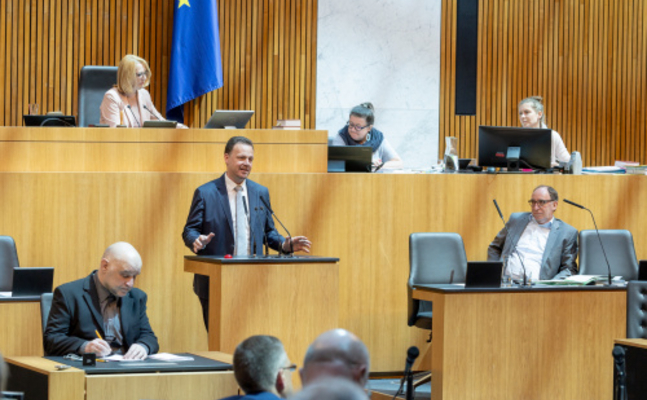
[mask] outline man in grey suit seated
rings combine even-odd
[[[514,279],[523,279],[523,272],[525,267],[527,277],[533,280],[562,279],[577,273],[576,261],[578,249],[577,237],[578,231],[573,227],[553,217],[558,205],[558,192],[550,186],[541,185],[535,189],[529,202],[532,212],[513,213],[507,223],[507,233],[505,228],[501,230],[489,246],[488,251],[488,261],[504,261],[506,266],[505,275],[510,275]]]

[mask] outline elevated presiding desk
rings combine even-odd
[[[422,285],[414,287],[413,298],[433,302],[431,357],[432,384],[431,399],[536,399],[586,399],[611,398],[613,391],[613,359],[611,354],[615,338],[623,336],[625,331],[626,289],[622,287],[587,286],[581,287],[563,287],[547,286],[528,288],[466,289],[457,285]]]
[[[254,164],[255,170],[270,172],[327,172],[327,131],[193,129],[115,128],[82,128],[0,127],[0,171],[114,172],[118,171],[143,172],[204,172],[222,169],[225,144],[231,136],[242,135],[249,137],[254,143],[256,152],[262,154]]]

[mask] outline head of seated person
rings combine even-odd
[[[370,362],[368,350],[363,342],[355,335],[343,329],[336,329],[322,333],[309,347],[305,355],[303,368],[299,371],[304,386],[325,377],[341,377],[351,380],[363,388],[368,383],[369,367]]]
[[[319,400],[323,399],[328,400],[368,400],[367,393],[355,383],[345,378],[339,377],[325,377],[312,383],[290,398],[293,400]]]
[[[145,59],[142,58],[135,55],[130,54],[123,57],[118,66],[117,89],[122,93],[129,97],[134,96],[138,90],[149,86],[152,74],[149,66]]]
[[[260,393],[271,393],[279,397],[286,398],[292,394],[292,371],[296,368],[290,361],[280,340],[272,336],[258,335],[250,337],[239,344],[234,353],[233,359],[234,375],[241,389],[248,395]]]

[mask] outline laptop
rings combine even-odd
[[[59,126],[76,127],[76,121],[74,116],[70,116],[54,114],[55,115],[23,115],[24,122],[24,126],[33,127],[55,126]]]
[[[369,146],[328,146],[328,172],[372,172],[372,148]]]
[[[27,268],[23,267],[17,267],[13,269],[13,283],[11,297],[39,296],[44,293],[52,293],[54,269],[53,267],[31,267]]]
[[[145,128],[176,128],[177,126],[177,122],[175,121],[163,120],[147,120],[149,121],[144,121],[143,126]]]
[[[254,114],[254,110],[215,110],[214,112],[203,129],[230,129],[234,128],[239,129],[244,129],[247,124]]]
[[[499,288],[501,285],[501,279],[503,268],[503,262],[468,262],[466,275],[465,288]]]

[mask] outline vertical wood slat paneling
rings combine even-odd
[[[27,112],[28,104],[38,103],[41,113],[56,111],[78,115],[78,82],[80,69],[85,65],[116,65],[125,54],[138,54],[149,61],[153,76],[149,90],[158,109],[165,113],[173,18],[173,1],[165,0],[0,0],[0,100],[4,106],[0,111],[0,125],[22,125],[22,115]],[[296,0],[220,0],[218,4],[224,79],[224,87],[189,103],[185,110],[185,120],[190,127],[202,127],[215,109],[252,109],[257,111],[248,128],[269,128],[279,119],[301,119],[303,128],[313,129],[315,124],[317,0],[303,2]]]
[[[612,2],[601,0],[565,0],[557,2],[546,0],[483,0],[479,2],[477,108],[476,116],[455,116],[455,86],[456,0],[442,0],[440,120],[439,150],[441,155],[445,148],[444,137],[457,136],[462,157],[478,157],[478,125],[518,126],[517,104],[521,99],[533,95],[543,95],[548,126],[560,133],[569,151],[581,151],[585,165],[609,165],[618,160],[631,160],[647,164],[646,114],[638,110],[647,99],[647,8],[641,0],[620,0]]]

